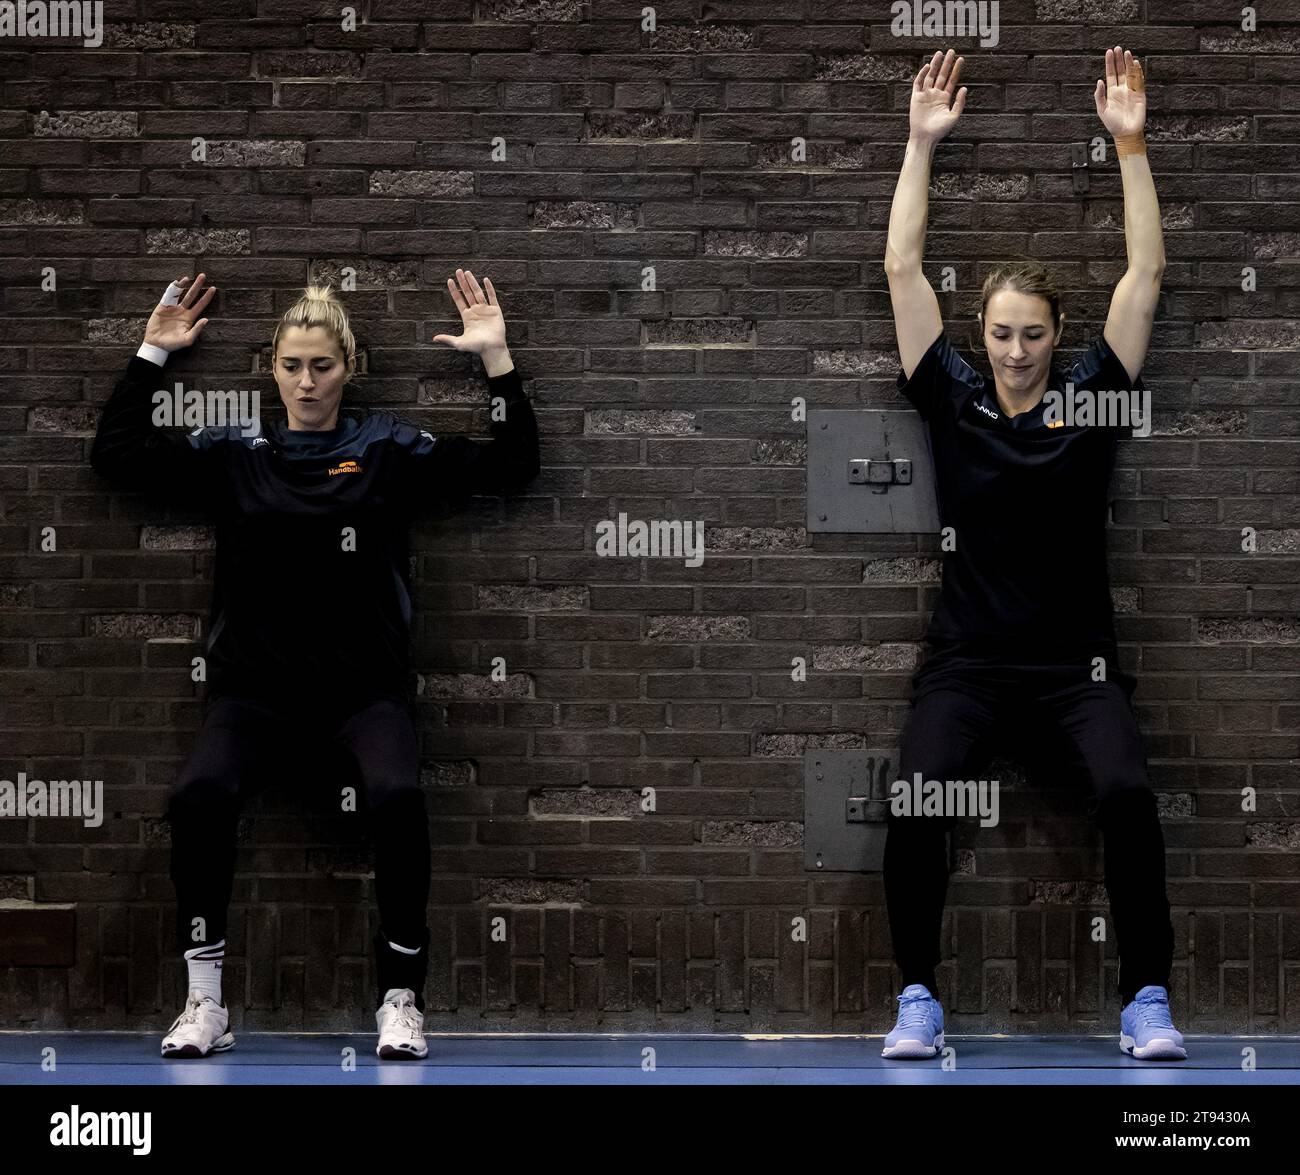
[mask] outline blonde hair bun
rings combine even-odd
[[[330,284],[318,285],[313,284],[306,287],[299,298],[282,316],[273,335],[272,346],[273,359],[277,355],[280,337],[286,328],[296,327],[307,329],[318,327],[325,329],[340,348],[350,377],[355,370],[356,343],[349,323],[346,308],[333,292]]]

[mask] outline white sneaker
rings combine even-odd
[[[161,1056],[182,1058],[206,1056],[210,1053],[228,1050],[234,1045],[234,1035],[228,1031],[228,1010],[210,997],[193,988],[189,991],[185,1009],[177,1018],[162,1041]]]
[[[375,1013],[379,1036],[376,1052],[380,1058],[389,1059],[406,1057],[423,1058],[427,1056],[427,1046],[423,1033],[424,1014],[415,1006],[413,990],[406,988],[400,989],[394,988],[387,991],[385,1001]]]

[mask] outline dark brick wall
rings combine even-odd
[[[892,38],[886,3],[663,1],[656,34],[640,30],[641,2],[371,0],[359,31],[342,31],[333,4],[236,0],[196,22],[191,3],[109,3],[105,45],[3,43],[0,124],[0,769],[104,779],[110,817],[94,831],[73,820],[0,821],[0,1021],[7,1026],[162,1027],[178,1010],[184,971],[172,948],[166,791],[199,726],[200,696],[187,671],[205,623],[214,554],[207,519],[103,486],[86,463],[97,414],[168,278],[205,268],[222,292],[209,330],[175,371],[276,396],[263,353],[276,315],[308,279],[358,271],[351,306],[365,368],[353,401],[389,406],[430,428],[482,432],[482,387],[469,364],[427,340],[458,327],[443,282],[459,263],[493,278],[543,431],[543,473],[526,494],[416,527],[418,707],[434,845],[429,1026],[880,1030],[893,1021],[895,985],[880,875],[809,876],[802,861],[802,750],[895,745],[938,578],[934,536],[807,535],[803,432],[789,405],[902,407],[882,257],[913,71],[940,42]],[[1051,263],[1064,291],[1070,350],[1099,331],[1125,255],[1117,164],[1093,164],[1088,195],[1072,193],[1070,145],[1103,133],[1090,94],[1105,48],[1119,41],[1144,57],[1151,97],[1148,133],[1170,260],[1147,368],[1157,432],[1121,447],[1110,546],[1118,629],[1162,806],[1177,943],[1172,999],[1184,1030],[1300,1029],[1300,589],[1297,572],[1300,183],[1300,4],[1262,0],[1258,32],[1239,31],[1235,5],[1127,0],[1006,0],[996,50],[965,42],[969,108],[936,160],[926,272],[956,271],[945,320],[964,335],[987,263],[1025,254]],[[1115,948],[1090,942],[1090,918],[1106,911],[1099,840],[1075,802],[1049,803],[1027,791],[996,829],[963,828],[944,927],[943,997],[954,1029],[1114,1029]],[[225,987],[236,1027],[371,1027],[371,886],[365,835],[288,785],[253,801],[242,829]],[[595,557],[596,522],[627,516],[705,520],[705,563]],[[657,814],[637,810],[641,787],[657,788]],[[808,681],[789,680],[793,656],[809,658]],[[194,136],[208,140],[208,163],[189,161]]]

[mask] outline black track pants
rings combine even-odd
[[[329,741],[354,760],[361,785],[357,806],[358,819],[367,820],[374,847],[375,886],[382,932],[391,942],[422,949],[427,943],[426,912],[430,886],[430,846],[426,802],[419,780],[417,742],[408,705],[403,699],[387,696],[340,704],[281,702],[222,695],[208,700],[197,744],[172,785],[169,809],[172,837],[170,874],[176,889],[176,935],[181,951],[222,940],[232,891],[238,818],[244,801],[278,771],[293,770],[295,749]],[[195,937],[196,919],[201,917],[203,933]]]
[[[1020,734],[1052,749],[1041,760],[1084,774],[1091,790],[1086,812],[1103,833],[1105,882],[1120,961],[1119,991],[1123,1004],[1149,983],[1169,987],[1174,942],[1165,880],[1165,847],[1155,798],[1147,780],[1146,757],[1132,705],[1132,679],[1112,671],[1109,682],[1092,682],[1083,668],[978,669],[927,662],[916,679],[916,690],[901,741],[898,778],[937,781],[980,778],[992,754],[990,743],[1014,747]],[[921,982],[936,994],[934,971],[940,960],[940,933],[950,865],[944,834],[956,824],[955,816],[895,815],[890,808],[883,875],[894,954],[905,986]]]

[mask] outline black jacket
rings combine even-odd
[[[314,432],[289,430],[284,422],[262,420],[246,434],[239,424],[182,430],[153,424],[155,390],[171,391],[162,366],[133,356],[102,412],[89,460],[96,472],[123,488],[147,491],[207,508],[216,521],[216,566],[206,645],[209,696],[236,694],[276,698],[288,691],[312,691],[318,696],[407,696],[410,620],[408,525],[415,512],[435,501],[457,502],[471,494],[517,493],[539,472],[539,440],[535,417],[516,370],[488,379],[489,395],[506,399],[505,419],[490,422],[491,441],[485,444],[463,436],[435,436],[385,410],[341,408],[336,429]]]

